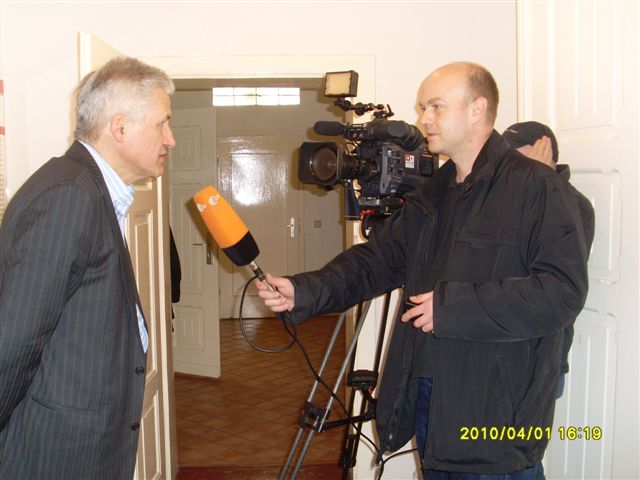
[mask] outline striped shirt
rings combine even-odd
[[[126,244],[125,231],[125,217],[134,200],[134,189],[132,185],[127,185],[118,175],[115,171],[101,155],[90,145],[84,142],[80,142],[90,153],[96,162],[102,174],[106,184],[112,201],[123,238]],[[146,352],[148,348],[148,334],[146,330],[143,317],[139,305],[136,305],[138,323],[143,350]]]

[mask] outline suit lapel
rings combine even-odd
[[[66,154],[83,165],[89,171],[95,182],[98,189],[102,196],[104,205],[108,213],[112,232],[118,246],[119,256],[125,288],[130,310],[136,327],[136,331],[139,333],[136,306],[140,304],[139,296],[130,255],[119,225],[111,197],[99,167],[87,149],[80,143],[75,141],[68,150]],[[140,311],[144,318],[144,313],[140,306]]]

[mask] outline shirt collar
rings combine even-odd
[[[132,185],[127,185],[103,157],[90,145],[81,141],[80,143],[85,146],[96,162],[103,176],[118,219],[120,220],[124,218],[133,202],[134,198],[134,189]]]

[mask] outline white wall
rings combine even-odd
[[[63,153],[71,139],[71,93],[77,81],[77,31],[87,30],[128,55],[144,57],[173,56],[260,55],[374,55],[376,65],[376,97],[365,100],[391,104],[397,118],[414,123],[416,116],[414,108],[418,86],[424,77],[437,66],[452,61],[466,59],[484,64],[493,72],[500,88],[502,100],[497,123],[499,131],[516,120],[516,83],[515,2],[405,3],[344,2],[323,4],[290,2],[248,3],[211,3],[195,4],[127,2],[62,2],[42,3],[1,1],[0,23],[1,75],[5,82],[5,116],[8,189],[11,196],[28,176],[51,156]]]

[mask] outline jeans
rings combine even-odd
[[[539,463],[533,467],[514,472],[507,474],[483,474],[459,472],[449,472],[424,469],[424,478],[427,480],[545,480],[543,465]],[[418,397],[416,405],[415,433],[418,447],[419,457],[423,459],[428,425],[429,411],[432,389],[432,379],[428,378],[420,378]]]
[[[565,384],[565,378],[566,374],[561,374],[558,379],[557,386],[556,384],[555,398],[558,399],[563,395],[564,388]]]

